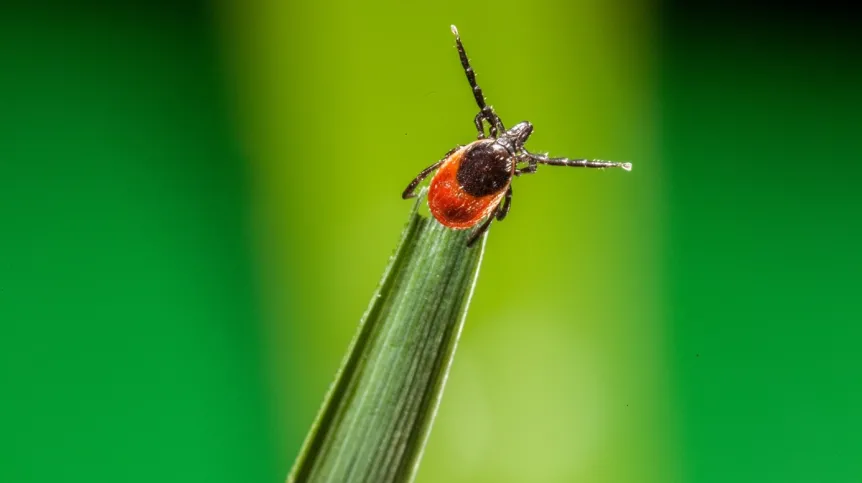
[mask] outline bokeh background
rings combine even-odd
[[[552,154],[634,161],[632,173],[542,168],[537,175],[517,180],[511,217],[493,228],[471,312],[418,480],[422,482],[764,482],[862,482],[862,312],[860,243],[862,239],[862,39],[855,9],[830,2],[786,2],[779,5],[713,1],[441,2],[430,4],[322,2],[87,1],[4,2],[0,10],[0,481],[7,482],[280,482],[285,478],[411,208],[397,196],[409,179],[453,146],[472,140],[474,107],[447,26],[457,24],[487,96],[507,123],[528,119],[537,127],[529,146]]]

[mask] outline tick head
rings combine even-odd
[[[533,131],[533,127],[531,123],[526,120],[515,125],[506,132],[504,136],[510,139],[515,150],[522,148]]]

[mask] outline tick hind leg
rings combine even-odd
[[[487,231],[491,223],[494,219],[501,221],[506,217],[511,207],[512,193],[512,187],[510,185],[503,200],[497,204],[495,208],[482,224],[473,232],[467,242],[468,247],[472,246],[478,238],[480,238],[483,233]]]
[[[496,219],[501,222],[507,215],[509,211],[511,206],[512,194],[512,189],[511,184],[507,190],[507,191],[503,202],[498,206],[498,210],[496,212]]]
[[[510,186],[503,201],[499,202],[495,208],[491,212],[480,226],[474,230],[467,241],[467,247],[471,247],[488,229],[490,225],[495,219],[499,221],[504,219],[508,213],[511,204],[512,190]]]
[[[493,211],[486,219],[477,229],[473,231],[466,243],[467,247],[471,247],[488,229],[490,224],[496,218]],[[494,211],[498,210],[500,206],[498,205]]]

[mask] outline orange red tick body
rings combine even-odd
[[[491,106],[486,105],[482,91],[477,83],[456,28],[452,26],[460,59],[480,111],[474,119],[479,139],[465,146],[459,146],[449,151],[441,160],[422,171],[407,187],[401,196],[405,199],[415,197],[416,187],[432,172],[436,171],[430,185],[428,201],[432,215],[443,225],[453,229],[466,229],[481,224],[468,239],[468,246],[472,245],[487,229],[494,219],[503,220],[511,207],[512,191],[511,183],[513,177],[536,172],[538,164],[575,167],[599,168],[616,167],[630,170],[632,164],[597,160],[554,158],[529,152],[524,145],[534,129],[532,124],[524,121],[507,130]],[[484,122],[489,124],[487,137],[485,133]]]
[[[446,159],[432,179],[428,196],[429,207],[433,215],[447,227],[459,229],[469,228],[486,218],[500,202],[511,182],[515,167],[507,151],[490,140],[481,140],[459,148]]]

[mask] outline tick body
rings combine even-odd
[[[467,229],[478,225],[468,240],[468,246],[472,245],[487,229],[493,219],[502,220],[507,214],[511,205],[513,177],[535,173],[539,164],[575,167],[600,168],[619,167],[629,171],[632,164],[597,160],[554,158],[530,152],[523,146],[534,129],[531,123],[524,121],[507,130],[491,106],[487,106],[481,89],[478,85],[456,28],[452,26],[460,59],[480,111],[474,118],[474,124],[478,132],[478,139],[464,146],[458,146],[451,150],[441,160],[423,170],[407,187],[401,196],[406,199],[416,196],[416,187],[431,173],[436,171],[431,181],[427,199],[431,213],[442,225],[454,229]],[[485,134],[485,123],[488,123],[488,135]]]
[[[458,229],[470,228],[489,216],[498,205],[509,187],[513,176],[515,167],[510,154],[492,140],[479,140],[458,149],[446,158],[432,179],[428,195],[429,207],[434,217],[447,227]]]

